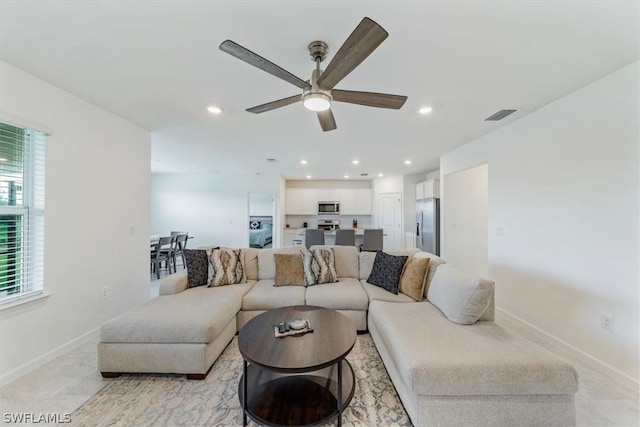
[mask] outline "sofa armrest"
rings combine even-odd
[[[159,295],[170,295],[179,293],[187,289],[188,283],[188,279],[186,271],[177,273],[167,276],[161,282],[159,286]]]

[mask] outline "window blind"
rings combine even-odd
[[[0,122],[0,305],[17,299],[39,293],[43,291],[44,251],[45,175],[45,134],[34,130],[18,127]]]

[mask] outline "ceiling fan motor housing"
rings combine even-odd
[[[328,52],[328,46],[325,42],[321,41],[312,41],[308,47],[310,52],[311,60],[315,62],[319,61],[321,62],[325,59]]]

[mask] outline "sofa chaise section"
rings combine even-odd
[[[247,283],[213,288],[203,287],[192,288],[170,295],[163,295],[151,300],[137,309],[127,312],[104,324],[101,329],[101,341],[98,345],[98,368],[104,377],[113,377],[125,372],[168,373],[185,374],[192,379],[204,378],[214,362],[235,335],[236,331],[236,314],[240,309],[243,297],[256,281],[248,281]],[[165,282],[166,289],[178,289],[186,287],[186,274],[176,276]]]
[[[491,321],[479,321],[471,326],[452,323],[437,307],[428,302],[409,304],[371,300],[368,319],[370,333],[414,426],[447,426],[451,425],[482,426],[512,425],[523,426],[566,426],[575,424],[574,396],[578,385],[577,374],[570,365],[551,353],[524,339],[512,336]]]

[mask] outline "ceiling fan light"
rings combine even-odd
[[[303,104],[306,109],[313,111],[325,111],[331,107],[331,98],[330,96],[320,92],[309,92],[303,96]]]

